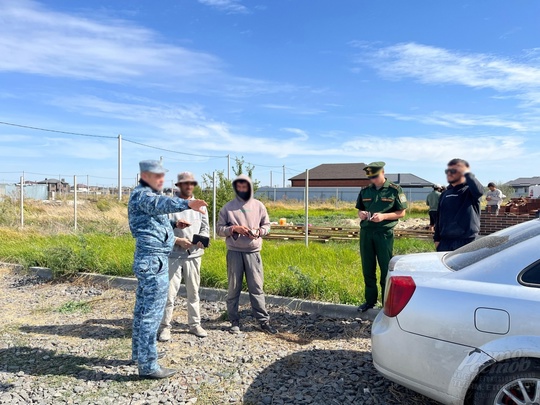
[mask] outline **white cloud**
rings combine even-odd
[[[429,137],[409,137],[383,138],[366,136],[345,142],[342,146],[344,152],[355,153],[374,158],[422,162],[438,162],[443,164],[453,158],[459,157],[477,162],[507,161],[511,159],[518,159],[526,155],[525,141],[522,137],[508,136],[503,137],[485,136],[470,137],[464,136],[441,135]]]
[[[285,139],[270,133],[254,135],[247,129],[236,127],[227,123],[215,121],[207,117],[201,107],[184,105],[180,106],[162,103],[120,102],[104,100],[94,97],[78,97],[78,98],[59,100],[59,104],[66,105],[84,114],[120,119],[134,123],[137,133],[124,132],[123,136],[145,143],[186,152],[223,156],[229,153],[248,156],[259,155],[281,159],[293,156],[336,158],[340,160],[344,158],[362,161],[381,159],[440,164],[454,157],[461,157],[477,162],[485,162],[518,160],[528,155],[525,144],[525,138],[517,136],[455,136],[448,134],[412,137],[339,134],[334,137],[331,148],[324,139],[308,135],[307,131],[293,127],[285,127],[280,129],[293,135]]]
[[[477,127],[475,126],[488,127],[505,128],[520,132],[538,130],[540,127],[540,122],[536,121],[527,121],[511,119],[507,119],[503,117],[495,115],[480,115],[436,112],[426,115],[408,115],[392,113],[382,113],[383,116],[387,116],[402,121],[413,121],[428,125],[437,125],[454,128],[467,127]]]
[[[536,64],[521,63],[507,58],[481,53],[467,53],[452,51],[442,48],[414,43],[401,43],[376,50],[368,49],[358,62],[369,63],[382,74],[390,78],[399,79],[405,77],[412,77],[424,83],[439,84],[457,84],[475,88],[489,88],[499,91],[522,91],[540,87],[540,67]]]
[[[326,111],[321,109],[310,108],[299,106],[294,106],[290,105],[280,104],[267,103],[260,106],[266,109],[283,111],[298,115],[317,115],[326,113]]]
[[[282,131],[288,132],[296,135],[295,139],[301,141],[306,141],[310,138],[309,137],[306,131],[303,130],[298,128],[282,128]]]
[[[238,0],[197,0],[202,4],[213,7],[219,10],[224,11],[231,14],[246,14],[250,11]]]
[[[153,31],[139,27],[122,20],[97,21],[82,17],[48,10],[33,1],[25,0],[14,2],[7,0],[0,0],[0,54],[4,55],[0,60],[0,71],[6,71],[112,82],[132,82],[139,79],[143,85],[152,85],[155,77],[180,78],[214,73],[220,62],[216,57],[163,42]]]
[[[0,0],[0,55],[9,56],[0,58],[0,71],[124,84],[140,87],[160,87],[168,91],[218,95],[230,98],[269,94],[288,93],[307,89],[295,85],[245,77],[237,77],[224,71],[225,64],[216,56],[167,42],[156,32],[125,20],[107,19],[102,16],[84,16],[53,11],[31,0],[22,0],[15,2],[8,0]],[[233,1],[207,0],[215,6],[228,7],[232,10],[243,6]]]
[[[76,138],[32,136],[28,135],[0,135],[0,142],[2,146],[0,148],[0,156],[6,159],[15,157],[22,158],[56,158],[60,156],[65,159],[70,158],[97,160],[107,160],[114,159],[116,155],[115,148],[115,142],[101,142],[88,138]]]

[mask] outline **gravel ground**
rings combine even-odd
[[[247,308],[243,308],[243,333],[233,336],[226,330],[228,323],[223,320],[224,303],[202,302],[203,325],[209,332],[209,336],[202,340],[187,333],[185,301],[179,298],[175,310],[175,325],[172,342],[159,344],[167,353],[162,365],[178,368],[179,373],[170,379],[158,381],[138,380],[136,367],[130,364],[131,315],[134,299],[134,293],[115,289],[104,289],[82,284],[78,280],[45,282],[35,277],[18,275],[6,269],[0,269],[0,404],[11,404],[279,404],[433,404],[433,402],[381,377],[372,366],[369,341],[370,324],[356,319],[330,319],[277,307],[269,307],[274,324],[281,332],[274,337],[259,331]]]

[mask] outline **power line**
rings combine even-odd
[[[223,156],[219,156],[214,158],[209,158],[197,160],[189,159],[180,159],[174,158],[167,156],[164,155],[163,158],[169,160],[177,162],[187,162],[196,163],[205,162],[209,160],[214,160],[221,159],[225,158]]]
[[[181,152],[169,149],[159,147],[142,143],[125,138],[122,138],[122,140],[127,142],[141,146],[172,153],[190,156],[202,157],[211,158],[227,158],[227,156],[205,155],[201,154],[197,154],[185,152]]]
[[[80,133],[72,132],[43,128],[24,125],[6,122],[0,121],[0,124],[5,125],[22,128],[42,131],[49,132],[65,134],[80,136],[88,137],[101,138],[116,139],[116,137],[115,136],[111,136],[91,134]]]

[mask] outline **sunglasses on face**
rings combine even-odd
[[[453,175],[457,173],[459,171],[456,169],[446,169],[445,172],[445,174],[451,174]]]

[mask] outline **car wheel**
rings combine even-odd
[[[487,372],[480,376],[475,385],[473,400],[473,404],[478,405],[540,405],[540,370],[537,364],[528,359],[518,359],[506,362],[498,363],[491,367]]]

